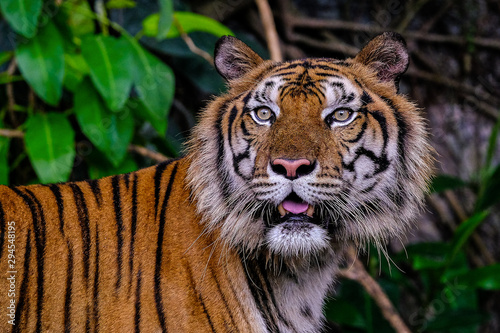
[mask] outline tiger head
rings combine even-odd
[[[396,33],[385,33],[373,39],[353,59],[339,60],[324,58],[311,58],[282,62],[264,61],[244,43],[233,37],[223,37],[216,43],[215,68],[228,82],[229,88],[226,94],[213,100],[202,114],[200,123],[195,129],[189,147],[190,166],[188,179],[198,211],[208,232],[218,232],[221,240],[243,252],[261,252],[284,259],[308,258],[350,244],[364,245],[368,240],[380,245],[390,237],[402,235],[421,204],[431,170],[431,153],[424,121],[415,105],[398,92],[398,79],[406,70],[409,60],[404,40]]]

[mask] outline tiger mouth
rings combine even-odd
[[[277,208],[279,213],[282,220],[292,216],[296,217],[300,217],[300,216],[312,218],[314,217],[314,206],[306,202],[299,197],[296,193],[292,192],[283,202],[279,204]]]

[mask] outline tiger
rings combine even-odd
[[[0,302],[2,311],[1,332],[321,332],[327,323],[321,310],[343,263],[343,250],[353,246],[361,251],[370,243],[382,250],[389,239],[404,236],[422,205],[432,172],[433,155],[422,110],[399,91],[399,79],[409,65],[409,56],[404,39],[398,33],[386,32],[369,41],[355,57],[342,60],[329,58],[307,58],[280,62],[264,60],[237,37],[223,36],[217,42],[214,54],[214,67],[227,82],[227,91],[209,101],[187,143],[184,155],[134,172],[93,180],[0,188]]]

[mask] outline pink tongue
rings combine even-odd
[[[292,213],[293,214],[298,214],[306,212],[308,208],[308,204],[304,202],[300,203],[299,203],[292,201],[287,200],[283,202],[283,208],[287,211]]]

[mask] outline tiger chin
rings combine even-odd
[[[189,142],[185,157],[127,174],[82,182],[0,188],[0,291],[14,289],[14,294],[0,293],[0,304],[4,310],[12,302],[15,308],[9,310],[16,325],[0,320],[0,331],[43,332],[320,332],[324,324],[322,305],[335,277],[345,247],[353,245],[361,250],[369,241],[380,247],[390,238],[403,236],[419,209],[431,175],[432,153],[424,120],[418,108],[397,90],[399,78],[407,70],[409,59],[404,40],[396,33],[383,33],[372,40],[352,59],[311,58],[282,62],[265,61],[237,38],[226,36],[217,41],[214,66],[228,83],[228,92],[213,99],[203,112]],[[15,283],[7,279],[14,269]]]

